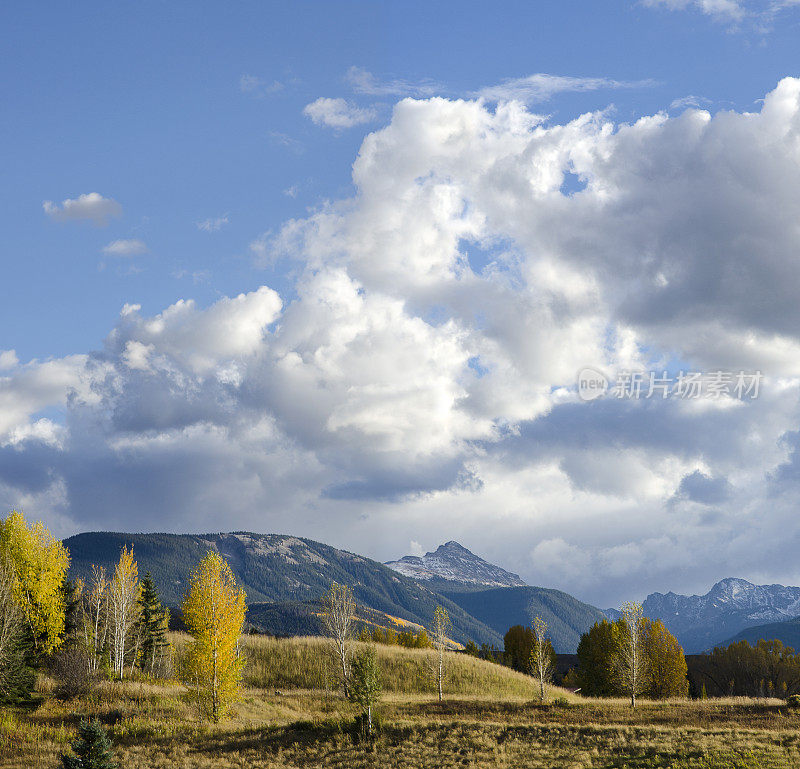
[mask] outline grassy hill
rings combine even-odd
[[[192,570],[209,549],[225,555],[238,581],[246,590],[249,604],[253,607],[248,618],[260,630],[277,634],[318,633],[309,603],[319,599],[329,588],[332,581],[350,585],[359,603],[384,615],[426,627],[430,627],[437,603],[445,606],[450,614],[453,627],[452,638],[461,643],[471,640],[502,646],[502,636],[455,603],[416,581],[399,574],[376,561],[311,540],[281,535],[263,535],[241,532],[226,534],[189,535],[94,532],[74,536],[64,541],[71,554],[71,576],[89,579],[93,563],[112,571],[123,545],[133,546],[140,574],[151,573],[166,603],[173,607],[179,604]]]
[[[569,594],[553,589],[526,586],[500,588],[478,591],[442,590],[442,594],[449,598],[470,614],[493,629],[501,636],[512,626],[519,624],[527,626],[531,624],[531,617],[538,615],[548,623],[551,640],[557,653],[571,654],[575,652],[582,633],[589,629],[594,623],[605,618],[602,611],[578,600]]]
[[[783,622],[768,623],[747,628],[725,641],[716,646],[725,647],[736,641],[747,640],[752,646],[760,640],[780,640],[784,645],[789,646],[796,650],[800,650],[800,616]]]
[[[277,639],[257,636],[243,638],[243,649],[246,661],[244,679],[247,686],[272,690],[330,690],[338,687],[337,671],[331,664],[330,643],[327,639],[315,637],[299,637],[288,639]],[[531,700],[538,696],[537,682],[532,678],[506,667],[463,654],[453,652],[446,655],[446,689],[449,695],[486,697],[503,700],[514,699]],[[383,690],[387,694],[433,694],[435,690],[434,678],[430,673],[437,655],[435,651],[376,644]],[[568,693],[553,687],[553,692],[571,697]]]

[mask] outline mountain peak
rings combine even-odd
[[[418,580],[429,581],[435,579],[464,583],[497,587],[524,586],[525,584],[518,575],[507,571],[482,559],[454,540],[450,540],[431,552],[427,552],[424,556],[405,556],[398,560],[386,563],[393,570]]]
[[[475,557],[470,551],[455,540],[451,540],[439,546],[434,553],[427,553],[426,555],[442,554],[447,553],[454,553],[463,554],[465,553]]]
[[[753,583],[750,582],[741,578],[731,577],[727,577],[718,581],[712,588],[713,589],[722,586],[727,586],[736,585],[740,586],[753,587]]]

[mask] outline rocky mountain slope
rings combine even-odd
[[[674,593],[654,593],[648,596],[643,605],[646,616],[661,619],[683,646],[686,653],[699,653],[729,639],[749,627],[788,620],[800,615],[800,587],[788,587],[781,585],[756,585],[742,579],[727,578],[717,583],[704,595],[687,596]],[[609,609],[606,614],[612,618],[618,617],[618,612]]]
[[[404,575],[421,581],[436,582],[443,581],[491,587],[510,587],[525,586],[525,582],[516,574],[507,571],[482,559],[455,541],[450,541],[423,556],[405,556],[398,560],[386,563],[387,566]]]

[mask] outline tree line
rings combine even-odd
[[[427,631],[423,629],[416,633],[410,630],[402,631],[396,631],[390,628],[383,628],[379,626],[371,627],[364,625],[358,635],[358,640],[362,642],[371,642],[391,646],[399,646],[407,648],[434,648],[428,636]]]
[[[791,647],[785,645],[779,640],[760,640],[752,647],[745,639],[723,648],[715,648],[710,653],[688,657],[690,689],[692,695],[699,698],[733,696],[789,698],[800,694],[800,655]]]
[[[688,696],[687,664],[680,644],[661,622],[644,617],[641,604],[625,603],[619,620],[612,622],[606,620],[596,623],[581,637],[577,652],[578,668],[569,670],[560,682],[565,687],[579,690],[582,695],[603,697],[626,696],[634,707],[638,696],[656,699]],[[531,674],[540,681],[540,695],[543,700],[545,684],[552,682],[557,665],[557,657],[547,635],[547,624],[539,617],[534,617],[530,627],[519,625],[510,628],[504,638],[504,652],[487,657],[503,663],[519,671]]]

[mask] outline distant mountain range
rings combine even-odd
[[[550,625],[551,639],[558,652],[574,652],[581,634],[603,615],[601,611],[559,591],[526,586],[518,576],[489,563],[452,540],[417,560],[404,558],[387,566],[365,557],[307,539],[283,535],[242,532],[195,535],[94,532],[77,535],[64,541],[71,554],[71,576],[89,579],[93,563],[112,571],[123,545],[133,546],[140,574],[150,571],[167,605],[178,606],[192,570],[209,549],[223,554],[248,596],[248,621],[260,631],[281,635],[314,634],[321,632],[319,598],[328,590],[332,581],[350,585],[359,604],[358,619],[367,624],[417,632],[431,626],[436,605],[447,607],[452,623],[452,639],[461,643],[471,640],[503,648],[503,636],[513,624],[529,625],[532,616],[541,615]]]
[[[643,603],[644,614],[649,617],[661,619],[682,645],[686,653],[699,653],[721,644],[725,644],[749,627],[748,638],[757,634],[775,632],[767,629],[766,623],[782,623],[800,615],[800,588],[777,585],[755,585],[745,580],[734,578],[727,578],[717,583],[704,595],[687,596],[674,593],[652,593]],[[613,619],[619,616],[619,611],[608,609],[605,614]],[[755,626],[762,626],[762,630],[754,634]]]
[[[529,625],[534,615],[546,619],[556,652],[573,653],[583,632],[605,616],[615,619],[620,613],[610,608],[604,612],[558,590],[525,585],[520,577],[477,556],[453,540],[422,556],[406,556],[385,565],[368,558],[304,538],[273,534],[264,535],[245,532],[193,535],[96,532],[77,535],[64,541],[71,554],[71,576],[89,579],[93,563],[112,571],[123,545],[133,545],[141,576],[150,571],[168,605],[176,608],[187,586],[190,573],[209,549],[224,554],[248,598],[248,619],[259,631],[282,635],[320,633],[319,600],[333,581],[350,585],[359,604],[358,618],[366,624],[417,631],[431,626],[436,605],[444,605],[452,618],[452,639],[463,644],[469,639],[503,648],[503,634],[514,624]],[[742,639],[750,641],[777,638],[796,649],[800,648],[800,587],[755,584],[730,577],[716,583],[705,596],[653,593],[642,604],[646,616],[661,619],[678,639],[688,655]]]
[[[482,559],[455,541],[449,541],[439,547],[434,551],[421,556],[407,555],[396,561],[387,562],[386,566],[408,577],[433,583],[454,582],[485,587],[518,587],[526,584],[518,575],[507,571]]]

